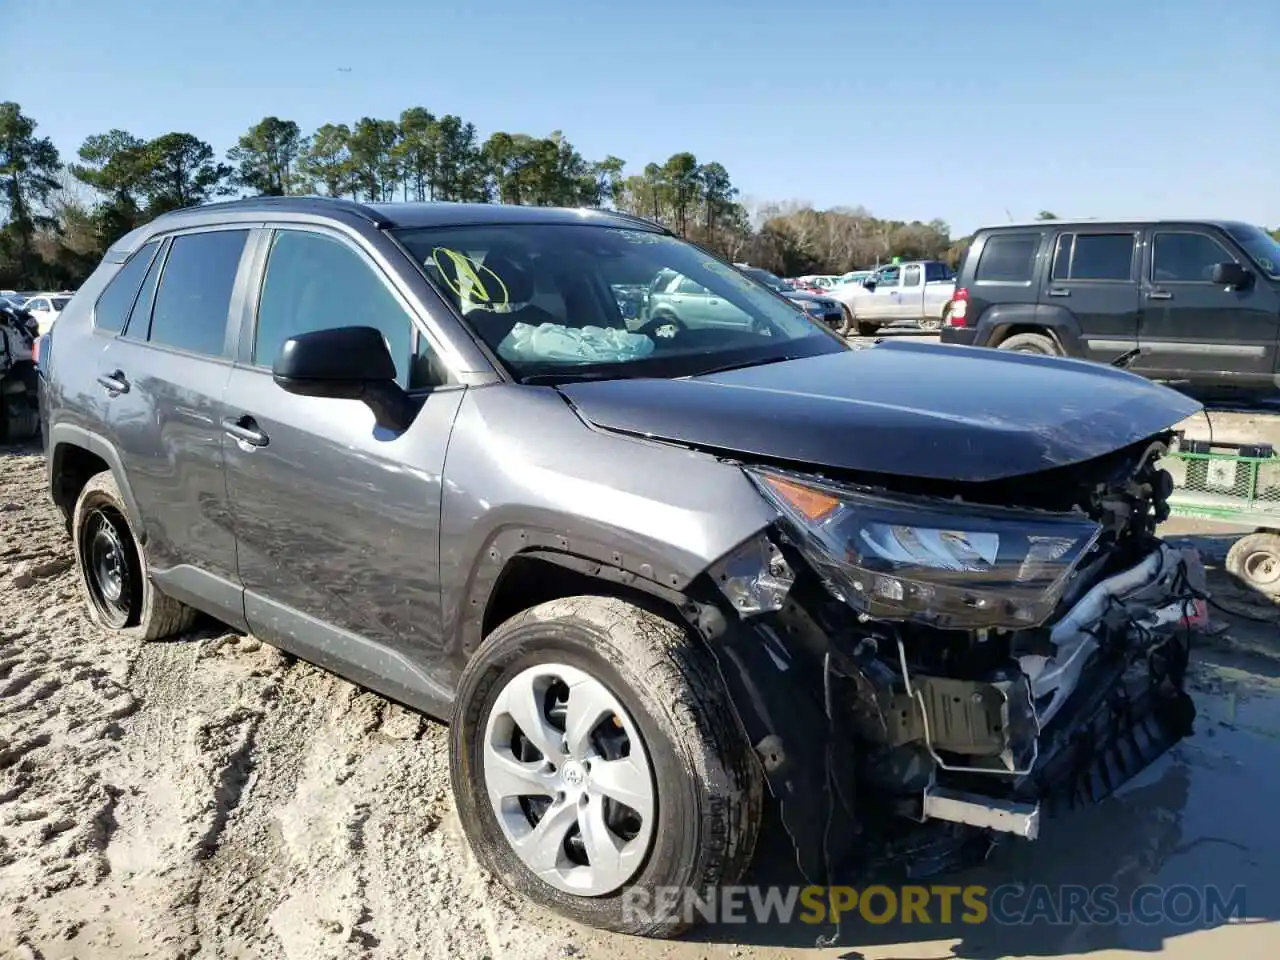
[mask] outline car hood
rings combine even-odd
[[[600,428],[732,454],[823,467],[917,478],[982,482],[1018,476],[1093,459],[1158,433],[1201,410],[1201,403],[1128,372],[1096,364],[987,349],[924,344],[888,343],[866,349],[767,364],[730,372],[679,379],[628,379],[567,384],[558,388],[586,421]]]

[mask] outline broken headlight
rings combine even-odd
[[[858,611],[879,619],[908,619],[953,629],[1026,628],[1040,624],[1052,614],[1071,573],[1099,536],[1100,527],[1085,516],[1042,513],[926,499],[894,498],[779,471],[751,468],[746,472],[788,523],[798,548],[838,596]]]

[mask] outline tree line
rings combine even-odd
[[[16,102],[0,103],[0,288],[75,288],[90,273],[110,244],[131,229],[165,212],[236,195],[321,194],[369,201],[430,200],[614,208],[650,218],[734,261],[747,261],[785,275],[839,273],[872,266],[893,258],[942,258],[956,265],[967,247],[968,238],[954,238],[943,220],[905,222],[878,218],[860,206],[818,210],[805,203],[751,203],[743,198],[725,166],[682,151],[630,174],[622,157],[586,160],[560,130],[543,137],[499,131],[482,140],[475,126],[458,116],[410,106],[395,120],[364,117],[353,123],[326,123],[307,135],[296,122],[269,115],[249,128],[221,158],[208,142],[189,132],[170,132],[149,140],[117,128],[90,136],[66,159]]]

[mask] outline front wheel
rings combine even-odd
[[[735,718],[712,654],[680,625],[623,600],[582,595],[549,602],[519,614],[495,630],[470,660],[461,678],[450,735],[451,779],[463,828],[480,864],[528,899],[590,926],[638,935],[673,935],[696,919],[677,902],[675,912],[663,915],[660,890],[701,891],[736,882],[750,861],[758,832],[763,792],[758,764]]]

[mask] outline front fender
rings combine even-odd
[[[462,661],[479,640],[484,612],[502,570],[514,555],[532,550],[550,551],[608,566],[662,591],[682,591],[720,557],[773,522],[776,516],[738,466],[676,445],[629,437],[588,426],[555,389],[506,384],[467,391],[451,437],[446,464],[441,519],[441,580],[446,649]]]

